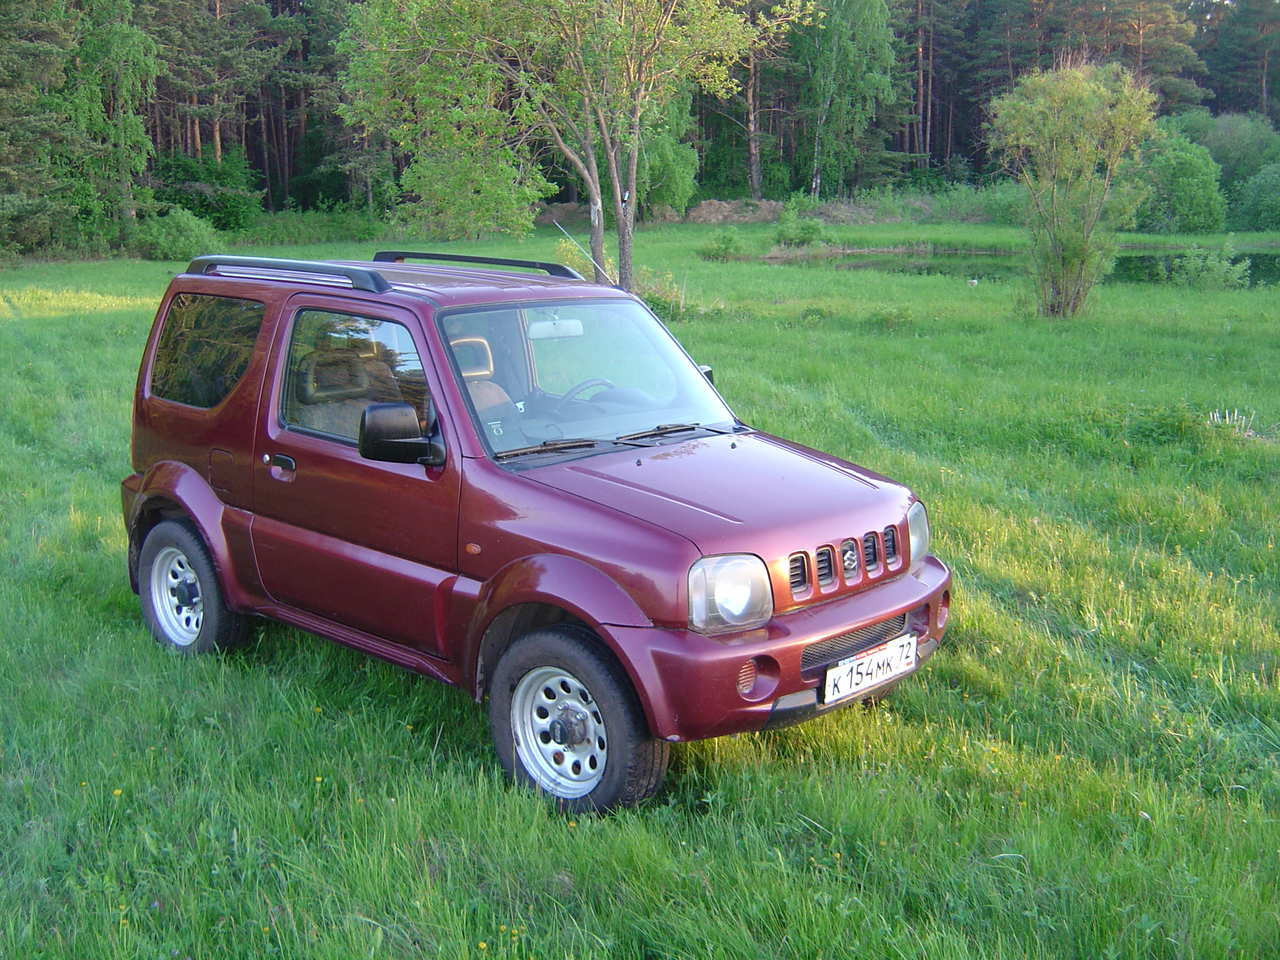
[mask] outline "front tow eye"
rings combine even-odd
[[[553,741],[560,746],[572,747],[586,739],[586,715],[575,710],[565,709],[549,724],[548,731]]]

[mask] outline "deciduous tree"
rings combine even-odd
[[[1122,67],[1069,63],[1054,70],[1023,75],[1010,92],[993,100],[990,143],[1029,190],[1034,271],[1042,314],[1070,318],[1082,308],[1094,284],[1110,268],[1112,249],[1107,236],[1107,229],[1131,215],[1138,196],[1119,203],[1112,190],[1120,166],[1154,130],[1154,95]]]
[[[548,142],[584,181],[590,207],[592,256],[603,264],[606,183],[616,231],[620,286],[631,287],[637,180],[642,143],[662,121],[666,105],[688,81],[719,94],[731,88],[729,65],[809,9],[805,0],[785,0],[763,20],[751,21],[721,0],[547,0],[536,5],[514,0],[371,0],[358,9],[347,40],[353,63],[347,75],[351,119],[388,130],[415,158],[405,177],[421,197],[436,192],[473,205],[474,223],[485,223],[479,209],[512,198],[493,226],[512,225],[520,220],[519,210],[548,189],[531,158],[538,145]]]

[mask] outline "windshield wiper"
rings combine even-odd
[[[495,459],[500,460],[525,455],[563,450],[593,447],[601,443],[606,443],[611,441],[592,438],[560,438],[562,439],[547,440],[538,444],[499,452],[495,453]]]
[[[659,437],[671,434],[701,429],[717,434],[725,434],[731,431],[698,423],[672,423],[670,424],[661,424],[653,428],[643,431],[619,436],[614,439],[623,442],[647,438]]]

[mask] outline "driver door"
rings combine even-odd
[[[272,395],[261,404],[255,445],[253,546],[263,585],[277,603],[428,653],[441,654],[443,639],[437,636],[434,603],[439,586],[456,571],[460,476],[456,454],[440,467],[366,461],[355,446],[363,407],[373,402],[409,402],[424,416],[427,398],[440,392],[414,316],[387,306],[310,295],[289,302],[287,331],[274,345]]]

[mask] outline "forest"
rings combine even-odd
[[[702,199],[840,198],[887,187],[937,191],[955,184],[986,184],[1001,173],[987,146],[988,106],[1024,73],[1053,64],[1066,53],[1123,65],[1155,94],[1164,129],[1179,143],[1156,151],[1169,169],[1204,171],[1211,156],[1225,200],[1235,202],[1249,192],[1264,197],[1280,184],[1280,139],[1272,126],[1280,115],[1280,3],[1275,0],[821,0],[728,63],[729,83],[710,90],[690,83],[648,125],[636,192],[640,217],[682,211]],[[95,254],[126,246],[175,209],[219,230],[242,229],[267,210],[348,210],[387,220],[412,209],[422,189],[403,177],[415,159],[410,148],[354,105],[366,81],[350,64],[360,45],[360,3],[343,0],[8,0],[0,12],[0,252],[65,251]],[[580,201],[582,179],[550,144],[525,134],[521,145],[547,185],[538,200]],[[758,0],[723,0],[722,4],[749,23],[775,8]],[[459,170],[441,168],[434,189],[458,190]],[[417,5],[447,15],[451,5],[444,1]],[[1244,227],[1271,228],[1265,217]]]

